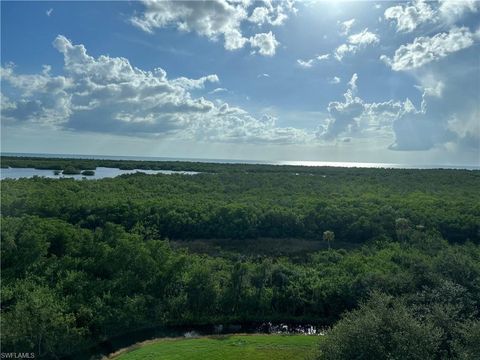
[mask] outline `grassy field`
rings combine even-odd
[[[144,343],[112,358],[119,360],[155,359],[164,360],[202,360],[206,359],[213,360],[301,360],[313,358],[320,338],[316,336],[294,335],[233,335],[231,336],[223,336],[183,339],[162,339]]]

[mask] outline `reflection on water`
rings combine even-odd
[[[438,168],[447,169],[458,169],[479,170],[480,168],[479,166],[466,165],[423,165],[405,164],[383,163],[354,162],[344,162],[322,161],[278,161],[274,164],[281,165],[304,166],[320,167],[324,166],[331,167],[356,168],[382,168],[389,169],[387,168],[402,169],[440,169]]]
[[[399,168],[406,167],[398,164],[376,163],[371,163],[349,162],[342,162],[320,161],[279,161],[278,164],[282,165],[305,166],[313,166],[318,167],[325,166],[334,167],[338,167],[355,168],[353,167],[362,168]]]
[[[130,174],[138,172],[149,174],[176,174],[193,175],[198,174],[198,172],[186,171],[156,170],[144,170],[140,169],[128,170],[123,170],[116,168],[97,167],[93,176],[87,176],[79,174],[77,175],[55,175],[53,170],[48,170],[29,168],[8,168],[0,169],[0,179],[8,179],[30,178],[36,176],[51,178],[73,178],[78,180],[85,179],[95,179],[110,178],[125,174]]]

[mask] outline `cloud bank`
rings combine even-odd
[[[35,123],[65,129],[94,132],[150,137],[174,136],[178,138],[217,141],[283,143],[304,143],[308,137],[305,131],[289,127],[283,128],[275,126],[275,121],[264,116],[256,118],[243,109],[219,101],[215,103],[201,96],[194,96],[192,92],[200,92],[210,84],[219,82],[218,75],[212,74],[197,79],[183,78],[169,79],[165,70],[158,68],[152,72],[142,70],[131,65],[127,58],[102,55],[97,58],[90,56],[83,44],[76,45],[60,34],[52,44],[64,56],[64,75],[53,77],[48,66],[40,73],[31,75],[18,74],[12,64],[1,68],[1,80],[9,86],[4,89],[21,95],[15,99],[7,93],[2,98],[2,118],[9,124]]]

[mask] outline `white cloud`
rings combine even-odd
[[[260,25],[269,24],[275,26],[283,25],[283,24],[288,17],[290,13],[296,13],[297,11],[294,7],[294,1],[264,1],[264,5],[254,8],[248,20],[253,23]]]
[[[409,73],[416,78],[419,84],[414,86],[423,93],[423,100],[419,110],[413,106],[407,106],[396,118],[393,125],[395,140],[391,147],[392,150],[428,150],[435,147],[446,149],[450,151],[465,151],[480,154],[480,133],[478,104],[480,100],[478,92],[478,87],[472,79],[478,77],[478,67],[469,63],[469,57],[447,56],[470,47],[480,38],[478,31],[474,33],[467,28],[454,26],[447,32],[442,32],[430,37],[416,37],[413,42],[401,46],[396,50],[392,59],[382,54],[381,58],[395,71],[416,70]],[[452,17],[458,16],[455,12]]]
[[[13,98],[8,101],[9,107],[4,107],[2,102],[2,118],[14,123],[17,118],[21,121],[27,121],[38,122],[48,124],[54,124],[62,121],[71,114],[70,106],[71,98],[69,91],[74,85],[72,79],[64,76],[52,76],[50,73],[50,67],[44,66],[43,70],[40,74],[18,75],[14,73],[15,68],[13,64],[9,64],[5,67],[1,67],[0,73],[2,82],[7,83],[21,93],[21,98],[15,102]]]
[[[470,32],[468,28],[464,27],[460,28],[454,27],[447,33],[439,33],[431,37],[421,37],[415,38],[413,43],[402,45],[396,50],[392,60],[383,54],[380,58],[387,63],[394,71],[401,71],[414,69],[422,66],[426,64],[443,58],[450,54],[472,46],[474,42],[476,35]]]
[[[475,154],[480,154],[480,134],[479,111],[480,95],[478,91],[478,85],[470,79],[478,76],[478,68],[468,64],[468,59],[451,57],[440,63],[432,63],[430,67],[421,68],[412,74],[418,82],[417,88],[422,92],[422,101],[418,110],[413,105],[405,108],[396,118],[393,125],[395,136],[395,143],[390,147],[394,150],[426,150],[434,148],[439,148],[449,151]]]
[[[349,87],[344,95],[345,101],[343,102],[334,101],[329,103],[328,110],[330,117],[326,128],[319,136],[324,139],[331,140],[341,135],[353,133],[358,126],[358,117],[364,113],[364,104],[362,100],[355,96],[357,91],[356,81],[358,77],[355,72],[349,82]]]
[[[256,34],[248,40],[253,48],[258,48],[258,52],[262,55],[267,56],[271,56],[275,55],[277,46],[279,45],[279,42],[275,39],[275,35],[270,31],[269,33],[262,33]]]
[[[257,75],[257,78],[265,77],[269,78],[267,77],[270,77],[270,75],[266,73],[262,73],[262,74]]]
[[[291,13],[295,13],[294,2],[290,0],[285,0],[273,3],[269,1],[265,1],[263,6],[253,8],[250,16],[248,15],[253,3],[249,1],[221,0],[197,1],[166,1],[144,0],[145,9],[143,13],[133,16],[130,20],[132,24],[147,32],[152,33],[158,28],[173,26],[180,31],[193,32],[215,41],[223,37],[225,50],[236,50],[242,48],[247,44],[258,48],[261,55],[271,56],[275,54],[275,50],[278,43],[272,33],[258,33],[248,38],[242,34],[241,24],[248,21],[258,25],[267,24],[275,26],[282,25]]]
[[[423,24],[428,23],[438,23],[442,24],[449,23],[453,23],[469,12],[477,12],[480,8],[480,2],[476,0],[440,0],[437,2],[429,2],[425,0],[416,0],[405,5],[397,5],[386,9],[384,13],[385,19],[396,21],[396,27],[398,32],[411,32]]]
[[[169,79],[166,72],[159,67],[152,72],[133,67],[126,58],[102,55],[97,58],[90,56],[83,45],[75,45],[63,36],[58,36],[54,42],[55,48],[64,55],[64,76],[52,76],[48,66],[41,73],[30,75],[17,74],[11,65],[1,69],[1,80],[9,85],[8,89],[14,89],[2,99],[2,116],[9,124],[29,122],[36,122],[53,127],[72,130],[129,135],[144,137],[158,136],[213,141],[247,142],[298,143],[304,142],[310,137],[305,131],[288,127],[277,127],[274,122],[255,117],[239,107],[235,107],[221,101],[214,103],[202,97],[194,97],[189,91],[195,89],[200,91],[209,84],[219,82],[218,76],[214,74],[195,79],[183,78]]]
[[[338,84],[342,81],[341,80],[339,77],[335,76],[333,78],[329,79],[329,83],[332,84]]]
[[[330,54],[322,54],[324,55],[320,55],[315,58],[320,61],[324,60],[328,60],[330,58]]]
[[[351,53],[354,54],[359,50],[369,46],[377,44],[379,42],[379,38],[376,34],[369,31],[366,27],[364,30],[358,33],[350,35],[346,44],[342,44],[337,47],[334,54],[335,58],[340,61],[347,55]]]
[[[428,21],[433,21],[435,16],[435,12],[427,2],[423,0],[417,0],[408,5],[398,5],[386,9],[384,13],[385,19],[390,20],[395,20],[397,24],[397,32],[410,32],[416,29],[421,24]]]
[[[305,60],[297,59],[297,63],[300,64],[298,65],[304,68],[311,68],[313,65],[314,59]]]
[[[358,89],[356,83],[358,79],[358,76],[355,72],[352,76],[351,80],[348,83],[348,84],[350,88],[352,93],[356,93]]]
[[[424,75],[419,79],[421,84],[414,86],[424,94],[428,96],[440,98],[442,97],[445,88],[445,84],[442,80],[438,80],[432,73],[429,73]]]
[[[225,88],[217,88],[213,89],[213,90],[209,92],[209,94],[213,94],[225,92],[227,92],[229,91]]]
[[[353,18],[351,19],[340,23],[341,29],[341,35],[348,35],[355,22],[355,19]]]
[[[269,19],[270,12],[268,8],[264,7],[256,7],[249,18],[249,22],[250,21],[259,25],[270,22],[270,17]]]
[[[439,13],[442,18],[452,23],[463,16],[465,13],[472,12],[477,12],[480,8],[480,2],[477,0],[439,0],[440,5],[439,9]]]
[[[335,58],[339,61],[340,61],[344,58],[343,57],[350,53],[355,53],[358,47],[354,45],[346,44],[340,44],[335,51]]]
[[[322,54],[324,55],[319,55],[313,58],[305,60],[299,59],[297,59],[297,64],[302,67],[305,68],[310,68],[317,62],[318,62],[330,59],[330,54]]]
[[[410,100],[407,100],[398,115],[393,124],[395,136],[395,141],[389,148],[393,150],[408,151],[422,151],[429,150],[436,146],[441,146],[451,141],[455,141],[456,137],[454,133],[448,129],[446,125],[441,121],[439,121],[427,113],[426,95],[425,93],[421,104],[421,108],[417,110]]]
[[[435,146],[455,139],[454,134],[446,128],[444,123],[439,125],[436,121],[437,113],[427,114],[427,103],[425,94],[419,111],[408,98],[404,102],[391,100],[375,103],[369,103],[357,96],[358,90],[357,84],[358,78],[357,74],[353,74],[348,84],[348,88],[344,96],[344,101],[334,101],[329,103],[328,107],[329,117],[325,125],[316,135],[321,139],[332,141],[343,141],[347,135],[348,139],[362,138],[367,139],[384,140],[391,143],[390,150],[428,150]]]
[[[198,79],[191,79],[183,77],[178,78],[174,80],[172,80],[172,84],[177,85],[181,87],[186,90],[199,89],[203,89],[205,85],[207,82],[214,83],[218,83],[219,79],[217,75],[213,74],[214,75],[210,75],[202,77]]]
[[[379,39],[377,35],[371,32],[369,32],[367,28],[362,31],[362,32],[348,36],[348,42],[351,44],[357,45],[361,45],[374,44],[379,42]]]

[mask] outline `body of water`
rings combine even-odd
[[[438,169],[436,168],[453,169],[480,170],[480,164],[476,165],[462,165],[440,164],[421,165],[409,164],[381,163],[353,162],[314,161],[270,161],[248,160],[226,159],[190,158],[153,157],[129,156],[93,155],[61,154],[33,153],[14,153],[2,152],[1,156],[15,156],[32,157],[55,158],[93,159],[122,160],[153,161],[173,161],[196,162],[219,163],[242,164],[288,165],[321,167],[323,166],[354,168],[385,168],[408,169]]]
[[[71,178],[79,180],[84,179],[95,179],[110,178],[125,174],[130,174],[138,172],[149,174],[175,174],[194,175],[199,172],[183,171],[157,170],[144,170],[140,169],[128,170],[123,170],[116,168],[97,167],[93,176],[87,176],[79,174],[77,175],[55,175],[53,170],[48,170],[29,168],[4,168],[0,169],[0,179],[9,179],[30,178],[35,176],[51,178]]]

